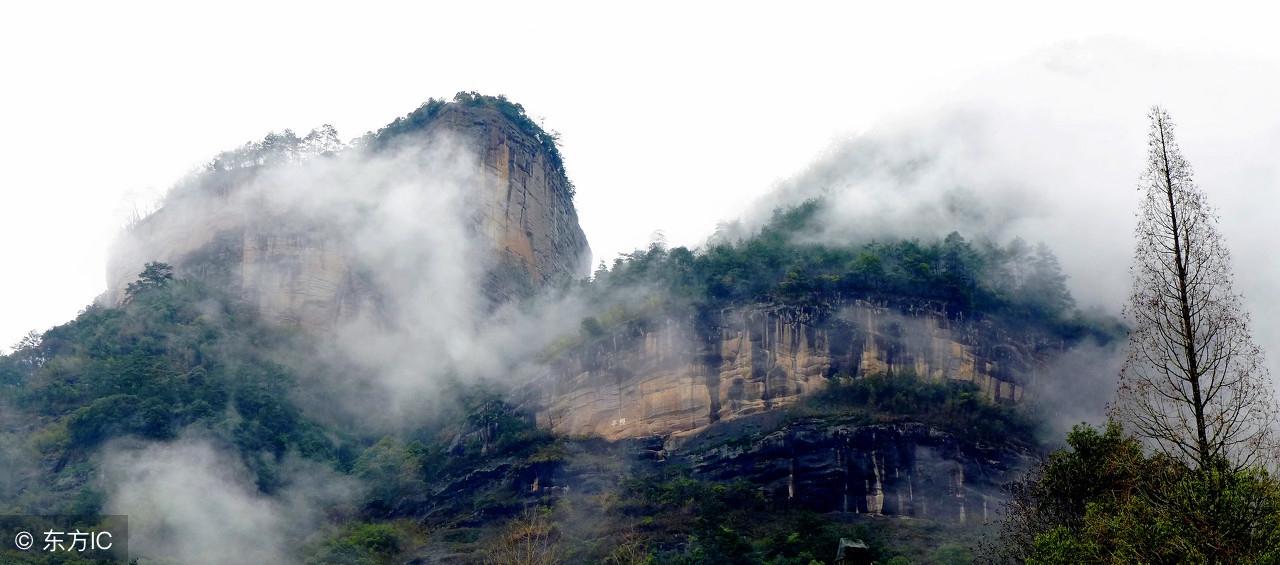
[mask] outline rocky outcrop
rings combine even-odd
[[[885,373],[911,373],[924,378],[972,382],[993,402],[1018,402],[1042,366],[1063,349],[1063,343],[1033,331],[1011,330],[994,321],[964,321],[924,306],[891,305],[860,300],[834,306],[828,313],[759,306],[722,311],[711,324],[668,318],[650,327],[623,327],[558,356],[536,388],[539,424],[560,433],[597,435],[611,439],[655,435],[694,433],[711,423],[785,406],[824,386],[837,372],[855,376]]]
[[[953,523],[983,523],[991,520],[1006,498],[1000,487],[1024,472],[1032,458],[1027,454],[1008,447],[981,446],[920,423],[880,424],[858,424],[810,418],[792,422],[749,441],[739,440],[711,447],[685,447],[696,477],[714,480],[747,480],[759,485],[768,497],[818,511],[917,517]]]
[[[568,438],[561,441],[559,457],[534,460],[503,456],[464,472],[442,478],[420,497],[399,500],[390,513],[440,524],[483,521],[487,517],[513,515],[531,503],[552,501],[572,494],[589,497],[617,492],[619,477],[650,482],[670,472],[687,469],[689,478],[716,483],[747,481],[777,508],[802,508],[824,513],[871,516],[903,516],[942,523],[975,526],[996,520],[1008,497],[1002,486],[1022,475],[1035,459],[1029,451],[1009,445],[986,445],[919,422],[873,423],[835,416],[785,419],[777,412],[766,412],[714,424],[696,435],[682,438],[638,437],[609,442],[596,438]],[[474,498],[503,502],[477,513]]]
[[[169,197],[161,209],[134,225],[116,245],[109,264],[106,303],[119,303],[127,286],[148,261],[171,263],[178,274],[230,289],[254,306],[268,319],[291,325],[323,329],[359,311],[379,308],[379,290],[370,280],[349,229],[315,217],[290,208],[268,210],[236,193],[268,174],[270,166],[254,163],[211,169]],[[425,106],[401,122],[413,125],[387,129],[366,143],[366,150],[399,150],[408,139],[446,139],[467,147],[465,164],[477,168],[465,197],[470,229],[492,252],[489,258],[467,257],[484,266],[480,287],[494,305],[553,282],[586,275],[591,253],[572,202],[573,191],[557,155],[549,154],[546,143],[492,105],[451,103]],[[271,180],[260,183],[260,190],[271,190]],[[423,242],[424,249],[438,242]]]
[[[507,265],[514,265],[529,276],[535,286],[565,278],[585,275],[590,263],[590,250],[572,201],[573,189],[556,158],[548,153],[539,139],[535,139],[494,109],[451,104],[443,107],[423,133],[429,136],[438,132],[447,132],[474,145],[487,178],[493,180],[485,198],[480,199],[476,217],[478,228],[501,252]]]

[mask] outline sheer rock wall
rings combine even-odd
[[[776,308],[746,307],[723,311],[716,322],[699,329],[691,320],[666,319],[653,328],[616,330],[557,357],[547,374],[536,385],[539,424],[560,433],[597,435],[610,439],[673,434],[677,436],[695,433],[712,423],[792,404],[803,395],[821,388],[837,373],[859,376],[883,373],[911,373],[924,378],[957,380],[975,383],[989,399],[999,402],[1020,402],[1031,379],[1063,345],[1031,334],[1006,330],[994,322],[965,322],[928,309],[905,310],[894,306],[857,301],[839,306],[832,315],[818,316]]]
[[[164,207],[132,227],[116,245],[108,266],[108,290],[102,301],[114,304],[123,299],[125,286],[134,279],[148,261],[161,261],[173,265],[179,276],[197,278],[232,289],[270,319],[286,324],[324,329],[364,308],[378,308],[376,291],[361,273],[358,258],[347,235],[334,227],[289,214],[268,214],[241,206],[219,206],[217,194],[227,195],[255,178],[254,169],[219,171],[218,177],[205,181],[200,198],[169,198]],[[586,275],[591,251],[578,221],[569,181],[540,144],[493,108],[448,104],[414,136],[444,134],[469,145],[478,158],[482,194],[467,199],[473,209],[472,227],[495,252],[481,286],[491,303],[501,302],[550,282]]]

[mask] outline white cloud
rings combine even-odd
[[[104,446],[102,463],[108,496],[105,511],[128,516],[130,555],[194,564],[250,563],[297,563],[301,542],[316,531],[323,516],[321,510],[350,500],[355,490],[351,480],[319,466],[296,460],[281,462],[281,472],[287,486],[273,497],[260,494],[237,457],[198,439],[190,438],[167,444],[133,444],[123,441]]]
[[[1275,210],[1280,209],[1280,168],[1272,157],[1280,152],[1280,66],[1238,57],[1189,54],[1149,48],[1117,38],[1066,44],[1040,52],[1009,67],[985,74],[940,100],[936,108],[886,121],[859,137],[837,144],[807,169],[755,203],[747,215],[749,225],[759,225],[776,205],[826,193],[834,206],[821,237],[843,239],[882,236],[941,236],[955,229],[968,236],[1007,241],[1015,236],[1047,242],[1060,257],[1072,290],[1084,306],[1102,307],[1116,314],[1127,297],[1139,176],[1145,166],[1147,111],[1152,104],[1165,105],[1177,123],[1180,143],[1212,205],[1217,206],[1242,293],[1253,316],[1257,340],[1269,351],[1272,368],[1280,367],[1280,262],[1273,260]]]

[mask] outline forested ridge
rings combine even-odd
[[[305,333],[262,323],[244,303],[199,281],[175,278],[167,264],[150,264],[116,307],[92,305],[71,322],[25,341],[0,361],[3,400],[21,414],[22,425],[5,430],[7,456],[27,462],[3,494],[6,509],[91,514],[103,511],[103,486],[93,479],[98,449],[129,437],[162,442],[194,435],[238,454],[264,496],[289,485],[279,469],[293,456],[314,461],[368,485],[355,505],[338,515],[331,536],[312,544],[307,554],[315,562],[389,562],[436,532],[473,551],[488,551],[511,516],[549,531],[570,511],[557,502],[529,515],[523,510],[556,500],[527,490],[538,481],[580,472],[585,450],[610,454],[592,459],[629,483],[618,495],[637,501],[613,508],[600,500],[578,501],[609,517],[597,540],[562,538],[556,546],[575,561],[609,558],[618,544],[642,558],[666,562],[723,562],[730,552],[738,562],[810,563],[842,534],[877,540],[874,550],[885,556],[928,554],[920,545],[899,547],[865,525],[840,525],[820,539],[802,536],[800,529],[824,522],[820,515],[759,499],[745,485],[717,485],[672,465],[663,471],[629,470],[630,442],[603,448],[593,440],[556,437],[533,425],[531,414],[512,402],[501,381],[447,385],[446,393],[456,399],[420,427],[386,435],[362,433],[310,416],[298,402],[311,376],[285,352],[305,351],[311,346]],[[923,300],[958,316],[1000,316],[1047,320],[1066,335],[1110,331],[1078,317],[1052,254],[1017,241],[1009,245],[973,244],[956,234],[937,241],[913,240],[824,245],[796,241],[822,204],[816,200],[778,213],[756,236],[695,251],[658,245],[627,255],[591,278],[554,291],[582,294],[604,306],[609,295],[641,285],[658,298],[657,312],[703,309],[766,301],[804,309],[842,295]],[[930,383],[902,374],[894,378],[840,379],[830,390],[795,408],[794,418],[862,418],[868,423],[925,421],[975,441],[1037,443],[1035,423],[1018,409],[991,405],[965,383]],[[672,520],[689,511],[704,524],[691,530]],[[607,310],[582,321],[584,333],[610,318]],[[741,530],[723,530],[723,517],[741,521]]]
[[[895,307],[924,308],[951,321],[986,320],[1051,336],[1063,346],[1127,341],[1129,352],[1106,422],[1052,438],[1047,403],[994,401],[973,383],[903,372],[825,375],[823,387],[784,407],[711,424],[696,438],[635,437],[617,441],[554,434],[538,424],[526,385],[505,374],[466,379],[450,373],[439,381],[433,410],[401,426],[356,426],[333,407],[341,401],[319,382],[364,383],[360,366],[323,362],[324,340],[297,328],[265,322],[243,299],[209,282],[175,275],[172,265],[151,261],[115,304],[91,304],[69,323],[25,337],[0,363],[0,514],[68,514],[91,522],[110,510],[107,461],[114,451],[195,442],[231,459],[253,502],[276,506],[306,482],[342,484],[342,494],[320,504],[312,530],[291,533],[289,558],[308,563],[488,562],[493,563],[766,563],[775,565],[835,563],[837,547],[853,562],[926,563],[1280,563],[1280,488],[1275,479],[1274,402],[1260,348],[1254,345],[1213,212],[1176,145],[1168,113],[1155,108],[1136,239],[1134,281],[1127,324],[1077,309],[1055,255],[1044,245],[967,239],[964,235],[841,241],[817,237],[826,202],[819,198],[783,208],[747,237],[714,238],[701,248],[669,247],[660,241],[599,266],[591,277],[545,289],[545,298],[581,304],[582,319],[529,364],[548,363],[567,352],[604,341],[619,327],[641,330],[673,316],[703,322],[722,310],[751,305],[803,312],[831,310],[858,300]],[[303,136],[277,134],[215,158],[192,186],[228,188],[261,166],[343,149],[330,127]],[[915,462],[918,456],[948,479],[927,484],[960,508],[958,521],[882,513],[890,460]],[[462,93],[453,102],[497,110],[563,165],[554,138],[505,98]],[[1025,476],[1005,485],[1008,505],[989,514],[985,494],[966,507],[966,468],[995,477],[1031,466]],[[806,461],[843,490],[844,506],[806,507],[797,493]],[[446,103],[435,100],[357,143],[372,147],[429,123]],[[61,563],[56,558],[4,548],[0,558],[15,563]],[[871,470],[852,481],[851,455],[861,455]],[[725,468],[742,470],[741,476],[716,475]]]

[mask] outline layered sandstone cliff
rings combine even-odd
[[[911,374],[937,380],[948,379],[974,383],[992,402],[1018,402],[1042,366],[1064,347],[1061,342],[1033,333],[1009,331],[992,321],[973,322],[955,319],[927,308],[909,309],[857,300],[822,316],[784,308],[744,307],[723,312],[714,323],[698,328],[689,320],[666,319],[654,328],[616,330],[559,356],[537,388],[540,424],[560,433],[598,435],[612,439],[658,435],[688,435],[716,422],[791,404],[805,394],[820,389],[836,373],[858,376],[883,373]]]
[[[171,263],[179,276],[194,278],[233,290],[271,321],[322,329],[358,312],[379,309],[379,293],[349,227],[309,213],[305,200],[295,208],[259,206],[239,193],[252,184],[258,190],[271,190],[268,164],[245,166],[213,168],[169,196],[163,207],[128,230],[116,245],[108,267],[108,291],[103,300],[113,304],[124,298],[124,290],[148,261]],[[429,151],[432,144],[459,144],[463,149],[455,154],[461,166],[471,168],[464,205],[470,232],[490,250],[489,256],[465,258],[482,266],[480,286],[491,303],[500,303],[554,281],[586,275],[591,253],[573,205],[573,190],[558,157],[547,150],[547,142],[491,104],[428,104],[365,142],[365,150],[399,151],[417,141]],[[428,250],[439,241],[422,241],[417,247]]]
[[[466,141],[475,148],[488,183],[486,197],[478,200],[475,220],[479,230],[502,254],[505,266],[513,266],[527,274],[534,286],[571,277],[575,278],[586,274],[591,258],[589,245],[579,223],[573,200],[573,188],[557,156],[547,151],[543,141],[535,138],[494,108],[478,108],[457,104],[443,106],[422,132],[423,136],[446,133]],[[519,289],[490,289],[501,297]],[[508,273],[496,271],[493,277],[501,277]],[[502,281],[491,279],[492,283],[502,285]]]

